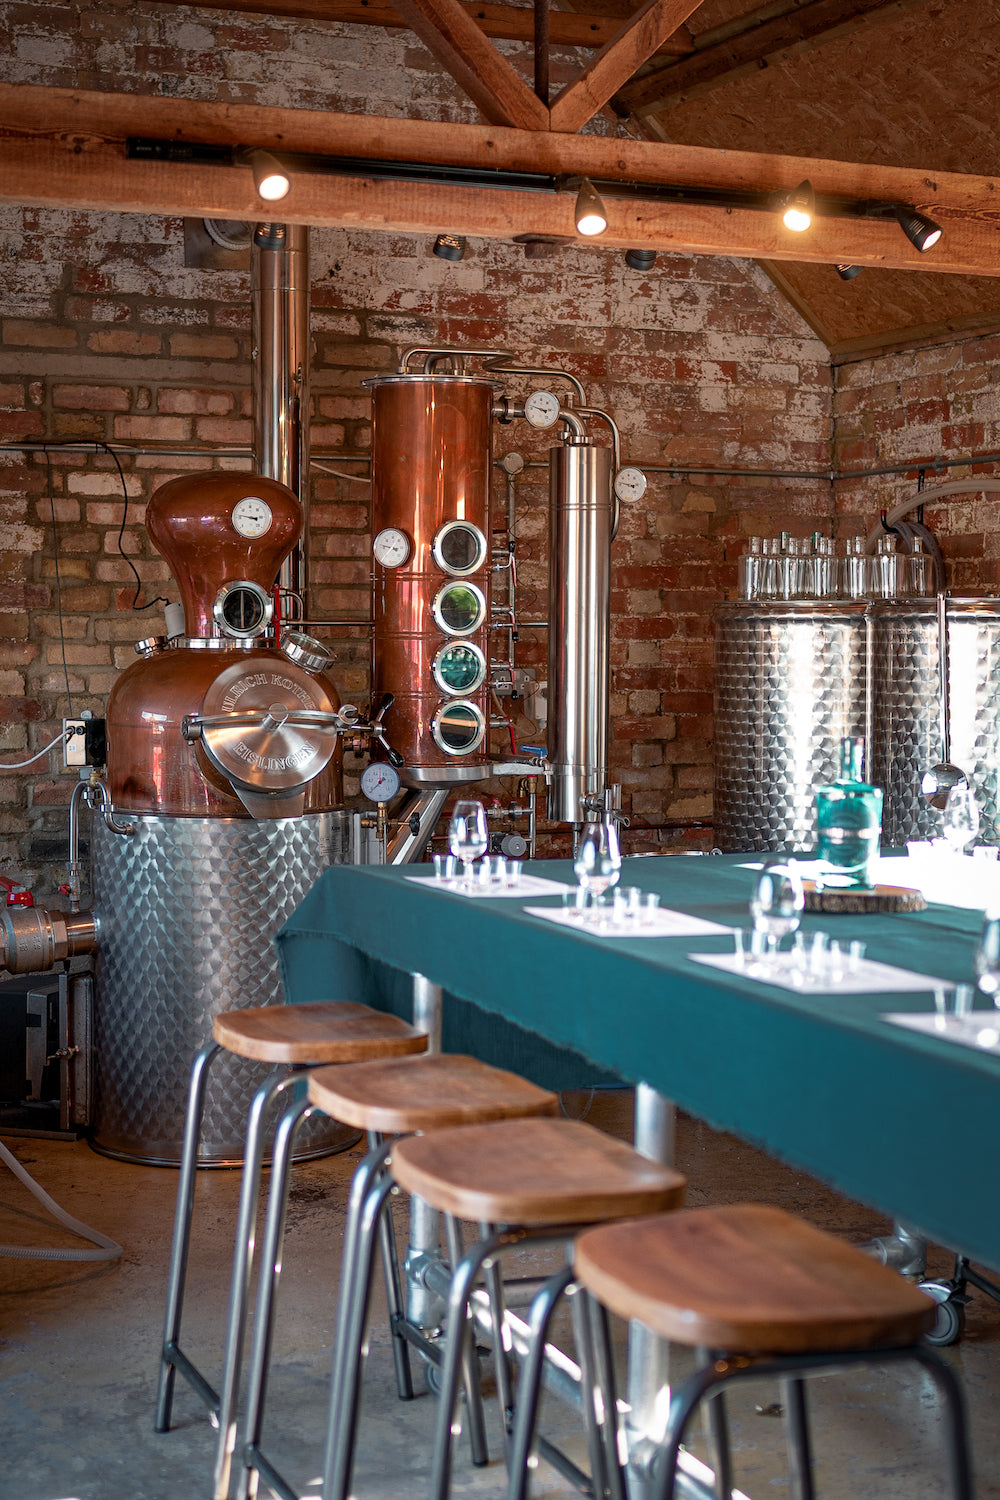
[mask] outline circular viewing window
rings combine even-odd
[[[486,601],[483,593],[475,584],[454,582],[444,585],[435,596],[432,606],[432,614],[439,627],[449,635],[469,635],[482,625],[486,616]]]
[[[432,670],[435,682],[444,693],[457,694],[473,692],[480,686],[486,675],[486,657],[479,647],[469,642],[447,644],[438,651],[432,665]]]
[[[432,557],[443,571],[454,576],[468,576],[483,566],[487,556],[487,543],[483,532],[472,523],[455,519],[444,524],[437,533],[432,544]]]
[[[485,715],[476,704],[466,701],[455,701],[441,706],[434,714],[431,725],[432,735],[436,744],[449,755],[469,754],[481,744],[486,732]]]
[[[270,595],[256,583],[248,581],[237,581],[226,585],[220,590],[213,604],[213,617],[223,634],[239,639],[252,638],[262,633],[271,621],[273,610],[273,602]]]

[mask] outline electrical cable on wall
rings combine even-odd
[[[326,474],[356,483],[370,484],[371,480],[367,477],[352,475],[332,468],[324,464],[311,459],[310,466]]]
[[[34,764],[58,744],[65,742],[70,738],[70,731],[64,731],[58,735],[34,755],[24,761],[13,763],[0,763],[0,770],[10,770],[23,769]]]

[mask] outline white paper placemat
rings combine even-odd
[[[559,908],[525,907],[527,913],[595,936],[636,938],[647,937],[680,937],[730,934],[734,929],[676,911],[658,908],[654,913],[645,915],[641,920],[627,919],[618,923],[609,922],[602,926],[590,921],[581,921],[579,916]]]
[[[759,982],[800,992],[835,993],[922,992],[954,987],[949,981],[864,959],[852,970],[834,978],[816,976],[791,961],[791,954],[779,955],[780,962],[764,974],[753,973],[745,961],[735,954],[688,954],[689,959]]]
[[[882,1019],[890,1023],[935,1036],[981,1051],[986,1051],[1000,1055],[1000,1013],[985,1011],[974,1012],[964,1016],[904,1013],[883,1013]]]
[[[434,875],[409,875],[405,877],[409,880],[430,885],[445,893],[458,895],[470,898],[502,898],[507,897],[521,899],[558,894],[572,888],[567,884],[528,874],[522,874],[518,882],[512,886],[489,885],[481,887],[477,885],[472,889],[462,888],[447,880],[440,880]]]

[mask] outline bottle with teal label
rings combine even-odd
[[[817,858],[829,868],[820,876],[824,884],[833,887],[851,889],[866,889],[872,886],[871,863],[879,852],[883,794],[881,788],[864,782],[862,775],[863,740],[846,737],[840,741],[841,761],[840,773],[833,784],[817,791]]]

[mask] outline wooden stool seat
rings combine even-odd
[[[240,1057],[279,1065],[350,1064],[364,1058],[394,1057],[425,1052],[428,1037],[398,1017],[359,1003],[335,1001],[238,1009],[220,1013],[213,1022],[213,1037],[219,1045]]]
[[[932,1300],[894,1271],[850,1245],[778,1209],[753,1203],[682,1211],[626,1225],[601,1226],[583,1233],[575,1242],[574,1274],[605,1306],[623,1318],[639,1320],[659,1336],[682,1344],[743,1354],[793,1354],[901,1347],[915,1344],[936,1320]]]
[[[557,1107],[557,1096],[513,1074],[461,1054],[425,1054],[419,1057],[385,1059],[314,1070],[308,1077],[309,1101],[346,1125],[387,1135],[525,1115],[552,1114]]]
[[[686,1181],[680,1173],[638,1155],[631,1147],[584,1122],[560,1118],[521,1119],[443,1130],[399,1141],[393,1148],[389,1165],[397,1184],[443,1211],[465,1220],[532,1227],[586,1223],[671,1209],[682,1201]]]

